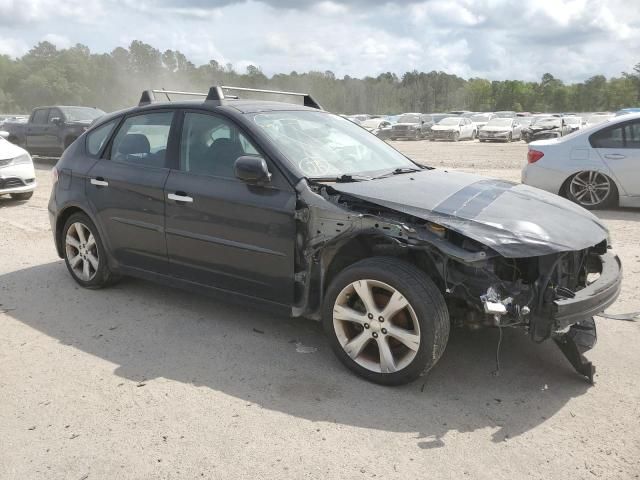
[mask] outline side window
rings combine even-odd
[[[116,119],[101,126],[88,133],[86,141],[86,149],[90,156],[97,156],[101,151],[103,146],[117,123],[120,119]]]
[[[50,109],[48,115],[47,124],[52,124],[53,123],[53,119],[57,118],[62,119],[62,114],[60,110],[58,109]]]
[[[617,127],[613,128],[607,128],[593,134],[589,139],[592,147],[595,148],[624,148],[623,127]]]
[[[628,124],[624,126],[624,130],[625,146],[627,148],[640,149],[640,122],[634,122]]]
[[[185,115],[181,137],[180,160],[180,169],[186,172],[229,178],[235,178],[234,165],[238,157],[245,155],[259,155],[258,151],[250,141],[231,123],[223,118],[206,114],[187,112]]]
[[[164,167],[168,140],[174,112],[157,112],[133,116],[126,119],[115,136],[111,149],[111,160],[118,162],[157,167]]]
[[[33,118],[32,123],[36,124],[40,124],[43,125],[47,123],[48,115],[48,109],[39,109],[41,110],[36,110],[33,115]]]

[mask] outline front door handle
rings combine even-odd
[[[108,182],[106,181],[101,177],[95,177],[97,178],[92,178],[90,181],[91,184],[94,185],[102,187],[106,187],[108,186]]]
[[[614,160],[618,159],[622,159],[626,158],[626,156],[621,154],[604,154],[605,158],[610,159],[614,159]]]
[[[184,192],[178,192],[176,193],[169,193],[168,195],[168,199],[171,200],[178,202],[191,203],[193,203],[193,198],[182,194]]]

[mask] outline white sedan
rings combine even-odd
[[[457,141],[461,139],[467,139],[474,140],[477,135],[477,129],[474,123],[469,118],[461,117],[448,117],[443,119],[435,125],[431,127],[430,136],[431,141],[442,139],[444,140]]]
[[[529,144],[528,161],[522,172],[522,182],[565,197],[588,209],[604,208],[618,205],[625,207],[640,207],[640,114],[630,114],[621,117],[617,117],[592,127],[583,129],[563,137],[538,141]]]
[[[35,172],[31,156],[27,151],[5,140],[5,136],[6,132],[0,132],[0,195],[10,194],[13,199],[20,200],[26,200],[31,197],[36,187]]]

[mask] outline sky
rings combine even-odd
[[[0,0],[0,55],[21,56],[39,41],[47,40],[62,49],[80,42],[95,52],[109,52],[118,46],[128,46],[132,40],[141,40],[163,51],[169,49],[179,50],[198,66],[213,59],[222,64],[231,63],[241,72],[250,64],[260,67],[265,74],[331,70],[338,76],[365,77],[390,71],[400,75],[407,71],[442,71],[468,78],[539,80],[546,71],[567,82],[580,82],[594,75],[618,76],[640,62],[640,0],[429,0],[425,1],[327,0],[71,0]]]

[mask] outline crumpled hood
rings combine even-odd
[[[335,190],[375,204],[439,224],[490,247],[503,256],[511,258],[536,256],[568,251],[581,250],[595,245],[608,238],[608,231],[598,218],[583,208],[563,198],[530,186],[464,173],[435,169],[408,174],[403,174],[372,181],[332,184]]]

